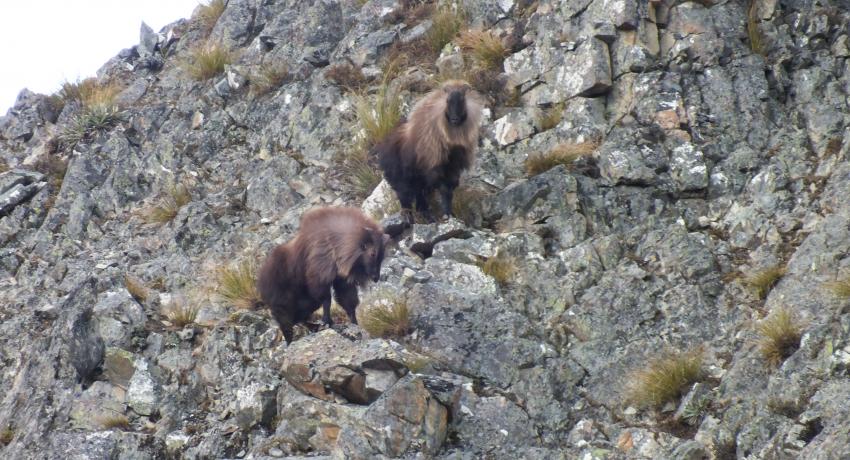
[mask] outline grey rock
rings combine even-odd
[[[151,373],[150,365],[144,359],[139,359],[134,362],[135,370],[131,379],[129,387],[127,391],[127,403],[129,407],[138,414],[148,416],[152,414],[156,411],[159,400],[159,385]]]

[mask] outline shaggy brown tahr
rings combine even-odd
[[[273,249],[259,271],[257,284],[263,302],[269,307],[274,318],[279,324],[287,343],[292,341],[294,324],[306,321],[317,308],[323,307],[323,322],[332,326],[330,312],[332,288],[337,302],[347,313],[352,323],[357,323],[356,308],[359,302],[357,287],[364,284],[369,280],[378,281],[386,244],[389,239],[380,226],[362,213],[359,209],[327,207],[311,210],[302,216],[299,231],[292,240]]]
[[[385,177],[397,195],[406,218],[411,221],[414,200],[417,209],[427,220],[434,221],[429,208],[428,198],[435,189],[440,191],[442,202],[442,211],[445,216],[451,216],[453,193],[458,186],[461,173],[470,167],[473,162],[479,136],[479,127],[483,106],[480,96],[465,81],[451,80],[425,96],[415,105],[406,121],[402,121],[386,139],[374,147],[373,151],[377,156]]]

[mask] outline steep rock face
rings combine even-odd
[[[362,296],[364,311],[374,297],[403,299],[410,312],[410,333],[391,341],[345,325],[304,336],[287,348],[266,311],[240,310],[212,292],[220,282],[215,269],[236,260],[254,260],[295,233],[302,212],[319,204],[359,206],[338,158],[362,147],[353,94],[327,77],[328,66],[349,62],[361,69],[371,94],[381,85],[383,60],[397,44],[427,37],[436,20],[409,3],[392,0],[262,2],[230,0],[217,21],[181,20],[156,33],[143,25],[139,45],[120,53],[98,72],[98,82],[119,87],[120,118],[70,144],[67,138],[86,110],[79,102],[23,91],[0,125],[0,304],[0,452],[4,458],[190,458],[314,456],[329,458],[842,458],[850,456],[845,419],[850,399],[850,322],[846,302],[823,284],[846,278],[850,269],[850,164],[847,160],[849,12],[844,2],[616,0],[462,1],[468,23],[495,33],[510,49],[501,68],[471,80],[490,96],[478,159],[463,181],[480,192],[467,200],[461,219],[402,230],[389,189],[379,186],[363,207],[395,230],[380,283]],[[701,383],[683,388],[681,397],[649,409],[626,397],[635,373],[668,350],[703,350]],[[420,62],[411,54],[391,84],[400,89],[405,110],[427,89],[435,68],[471,69],[472,53],[448,47]],[[786,307],[799,319],[802,339],[774,366],[759,352],[757,324]],[[192,81],[184,68],[193,48],[206,42],[222,44],[238,53],[225,70],[210,80]],[[528,177],[525,161],[545,152],[591,145],[577,161]],[[785,267],[781,280],[761,297],[748,290],[741,278],[775,266]],[[516,268],[500,279],[485,261],[502,258]],[[260,92],[270,65],[287,73]],[[151,224],[154,206],[170,210],[169,217]],[[562,117],[547,125],[541,116],[562,108]],[[180,309],[194,312],[194,324],[179,320]]]

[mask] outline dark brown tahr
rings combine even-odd
[[[412,218],[412,208],[415,200],[416,207],[429,221],[433,221],[428,202],[429,195],[436,189],[440,191],[444,216],[451,216],[453,192],[458,185],[461,173],[472,165],[479,136],[479,127],[483,106],[481,98],[466,81],[450,80],[418,101],[407,120],[402,122],[385,140],[374,147],[373,151],[377,156],[384,176],[396,193],[408,221]]]
[[[298,233],[292,240],[273,249],[259,271],[257,284],[261,297],[280,326],[287,343],[291,343],[294,324],[306,321],[317,308],[323,307],[323,322],[332,326],[330,314],[331,289],[337,302],[346,312],[353,323],[357,323],[355,311],[359,301],[357,287],[371,280],[378,282],[386,244],[389,239],[380,226],[358,209],[328,207],[311,210],[302,216]]]

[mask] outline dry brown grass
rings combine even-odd
[[[191,201],[191,194],[185,184],[176,184],[168,187],[163,195],[162,195],[152,204],[139,212],[141,218],[148,224],[163,224],[169,222],[175,218],[181,208]]]
[[[234,60],[234,55],[227,47],[222,44],[216,43],[209,43],[191,49],[187,60],[182,63],[182,66],[191,78],[201,81],[210,79],[222,73],[226,65],[230,64]]]
[[[440,7],[432,16],[432,26],[426,37],[427,42],[431,49],[438,54],[441,50],[455,38],[466,22],[465,12],[459,10],[455,10],[449,7]]]
[[[770,290],[774,287],[786,272],[785,265],[775,265],[748,275],[743,280],[744,285],[760,299],[765,299]]]
[[[134,277],[128,273],[124,275],[124,283],[125,287],[131,296],[140,303],[146,301],[150,295],[150,291],[141,279]]]
[[[496,256],[490,257],[478,264],[484,273],[493,278],[501,285],[505,285],[509,283],[517,271],[517,262],[514,257],[501,254],[497,254]]]
[[[111,415],[107,415],[101,416],[96,419],[98,425],[100,425],[102,429],[107,430],[117,429],[124,431],[129,430],[130,426],[130,421],[128,417],[122,414],[113,414]]]
[[[226,4],[225,0],[211,0],[206,4],[202,4],[197,14],[196,19],[202,30],[204,30],[207,34],[211,31],[226,8]]]
[[[776,310],[770,315],[759,323],[756,329],[759,336],[759,350],[766,361],[771,365],[777,366],[793,354],[799,347],[802,334],[802,326],[796,315],[788,308],[783,307]]]
[[[455,41],[460,48],[471,56],[476,65],[482,68],[493,70],[497,70],[501,68],[504,60],[509,53],[502,41],[491,32],[478,29],[471,29],[463,32],[459,35]]]
[[[193,302],[190,302],[182,298],[174,297],[164,308],[164,315],[172,325],[178,328],[182,328],[186,326],[194,323],[197,317],[200,307]]]
[[[835,296],[842,299],[850,299],[850,276],[845,276],[835,281],[824,283],[824,287],[828,290]]]
[[[67,81],[63,82],[59,91],[59,95],[65,103],[74,101],[79,103],[82,107],[87,108],[97,106],[115,106],[115,97],[121,92],[122,87],[115,83],[100,82],[94,77],[74,82]]]
[[[640,408],[654,408],[659,407],[670,401],[675,401],[694,383],[702,378],[703,349],[698,349],[690,352],[668,352],[661,356],[650,360],[632,372],[626,381],[631,382],[626,388],[626,399],[628,403]]]
[[[558,103],[544,110],[538,121],[541,132],[546,131],[555,127],[560,123],[563,117],[563,114],[565,107],[564,103]]]
[[[289,69],[287,65],[283,63],[275,64],[262,64],[256,74],[251,77],[250,82],[250,92],[253,97],[258,97],[269,93],[275,90],[285,83],[289,77]]]
[[[330,66],[325,72],[325,78],[329,81],[349,92],[355,92],[360,91],[366,87],[368,82],[361,69],[349,63],[342,63]]]
[[[599,144],[596,142],[583,142],[581,143],[563,143],[556,146],[546,153],[533,154],[528,157],[525,162],[525,168],[528,176],[533,176],[547,171],[559,165],[564,165],[569,167],[578,159],[591,154],[598,148]]]
[[[261,301],[256,285],[257,263],[251,258],[218,267],[216,270],[217,279],[218,283],[216,289],[219,296],[229,304],[241,309],[254,309]]]
[[[474,186],[460,185],[454,192],[452,204],[453,215],[467,224],[472,225],[476,223],[480,212],[482,200],[489,194],[482,189]]]
[[[377,295],[374,301],[359,309],[358,322],[361,327],[374,337],[391,338],[389,337],[400,338],[410,332],[410,310],[406,298],[392,293],[386,293],[382,295]]]

